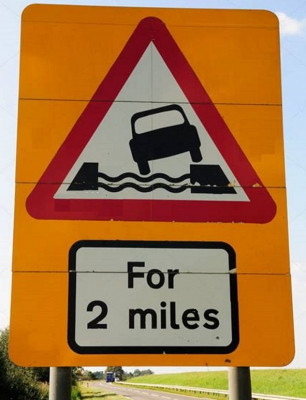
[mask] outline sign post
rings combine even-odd
[[[278,20],[271,12],[242,10],[207,10],[33,5],[25,9],[22,18],[20,86],[17,157],[10,356],[15,363],[22,365],[63,367],[79,365],[120,365],[153,365],[279,366],[290,362],[294,353],[282,126]]]
[[[230,367],[228,370],[229,394],[230,400],[252,400],[251,382],[250,369],[249,367]]]
[[[72,372],[70,367],[50,367],[49,393],[49,400],[71,400],[71,378],[72,380],[71,372]]]

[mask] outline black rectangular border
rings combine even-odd
[[[81,248],[87,247],[140,248],[147,248],[156,249],[163,248],[180,249],[184,248],[193,249],[223,249],[228,253],[229,259],[229,271],[236,269],[236,255],[234,249],[228,244],[224,242],[204,242],[182,241],[132,241],[110,240],[81,240],[72,245],[69,252],[69,286],[68,309],[68,344],[73,351],[79,354],[227,354],[233,352],[237,347],[239,343],[239,328],[238,307],[237,284],[237,278],[236,273],[230,273],[230,292],[232,328],[232,342],[227,346],[192,346],[188,347],[180,346],[79,346],[75,340],[75,330],[76,312],[75,308],[76,296],[76,261],[77,251]]]

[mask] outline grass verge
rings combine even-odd
[[[111,392],[107,392],[98,388],[92,387],[88,387],[80,386],[81,395],[81,399],[98,400],[126,400],[125,398],[121,396]]]

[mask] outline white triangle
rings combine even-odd
[[[151,42],[93,135],[55,194],[53,198],[60,199],[145,199],[210,201],[240,201],[248,202],[249,199],[209,135],[156,48]],[[117,192],[111,192],[99,187],[99,190],[68,190],[69,186],[84,163],[98,163],[100,172],[112,177],[115,177],[127,172],[140,176],[138,165],[133,159],[129,143],[132,138],[131,117],[136,113],[164,106],[178,103],[183,109],[190,124],[196,127],[201,143],[202,160],[197,165],[219,165],[228,180],[235,188],[235,193],[214,194],[210,193],[190,193],[190,189],[179,193],[173,193],[161,188],[155,189],[147,193],[141,192],[129,187]],[[163,173],[171,177],[178,177],[189,172],[190,164],[195,164],[191,159],[189,152],[179,154],[155,160],[149,162],[151,170],[150,174]],[[163,127],[171,124],[169,112],[145,118],[138,121],[137,126],[144,133],[153,129],[159,124]],[[149,186],[153,183],[140,183],[129,177],[117,183],[104,182],[112,186],[118,186],[128,182]],[[154,184],[159,182],[166,183],[163,179],[155,179]],[[174,117],[173,124],[177,123]],[[186,179],[184,183],[190,183]]]

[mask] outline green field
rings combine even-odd
[[[252,388],[252,392],[257,393],[270,394],[306,398],[306,369],[273,369],[269,370],[251,370]],[[128,381],[135,383],[148,383],[173,385],[219,389],[228,389],[228,384],[227,371],[194,372],[175,374],[156,375],[154,374],[131,379]]]

